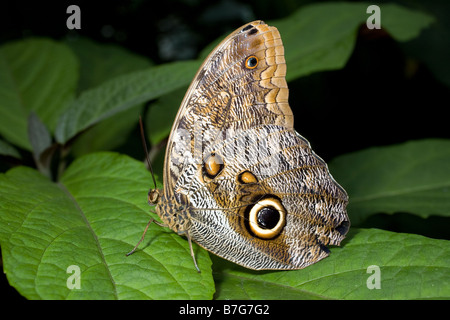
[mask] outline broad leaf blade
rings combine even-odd
[[[221,299],[405,299],[448,299],[450,295],[450,245],[448,241],[432,239],[417,235],[401,234],[374,229],[351,229],[348,238],[341,248],[332,248],[330,256],[314,265],[298,271],[287,271],[253,272],[224,261],[218,258],[214,260],[214,272],[217,283],[217,291],[216,298]],[[379,267],[380,290],[367,285],[368,280],[372,284],[372,275],[371,266]]]
[[[78,88],[78,92],[91,89],[114,77],[136,71],[139,71],[149,67],[152,65],[151,61],[142,56],[133,53],[120,46],[102,43],[98,43],[88,38],[80,37],[75,39],[68,39],[64,42],[70,47],[80,60],[80,76]]]
[[[30,111],[34,111],[51,132],[55,127],[58,118],[73,97],[78,79],[78,61],[74,54],[63,44],[44,38],[31,38],[8,43],[0,47],[0,134],[12,143],[26,149],[31,150],[27,134],[27,121]]]
[[[381,22],[382,28],[386,28],[392,37],[398,41],[406,42],[415,38],[418,37],[422,30],[429,27],[436,20],[430,15],[421,11],[412,10],[396,4],[385,4],[380,6],[381,12]]]
[[[377,147],[341,156],[330,163],[330,170],[342,186],[347,190],[350,199],[348,207],[348,211],[353,225],[357,225],[369,215],[382,212],[383,213],[408,212],[425,217],[431,215],[450,216],[450,140],[429,139],[431,140],[412,141],[402,144],[384,147]]]
[[[76,54],[80,61],[80,79],[78,89],[78,93],[88,89],[92,89],[118,76],[146,69],[152,65],[149,60],[141,56],[128,51],[122,47],[97,43],[87,38],[80,38],[68,40],[66,42]],[[137,126],[137,121],[141,113],[143,104],[141,103],[136,106],[118,113],[98,123],[80,136],[74,141],[71,151],[73,155],[78,156],[96,151],[111,150],[123,144],[131,131]]]
[[[146,195],[150,178],[143,164],[124,156],[105,153],[86,156],[74,162],[64,174],[60,183],[54,184],[32,169],[22,167],[11,170],[6,174],[0,176],[0,237],[5,271],[11,284],[23,295],[30,299],[209,299],[214,291],[208,254],[196,246],[195,250],[202,273],[198,275],[193,264],[187,240],[168,230],[152,224],[139,250],[129,257],[124,256],[137,243],[149,219]],[[72,265],[79,266],[81,273],[81,289],[68,289],[67,284],[68,275],[67,268]]]
[[[96,88],[83,92],[78,99],[76,99],[68,110],[59,120],[55,133],[56,138],[58,142],[64,143],[81,131],[98,122],[111,116],[143,102],[156,98],[183,86],[187,85],[192,79],[199,64],[197,61],[186,61],[180,62],[170,63],[149,68],[145,70],[120,76],[108,81]]]

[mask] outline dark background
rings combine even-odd
[[[397,43],[384,30],[368,32],[364,25],[360,28],[354,52],[342,70],[321,72],[290,82],[290,105],[294,112],[296,130],[310,141],[314,150],[327,161],[342,154],[370,147],[393,144],[415,139],[432,138],[450,138],[448,109],[450,80],[450,1],[392,1],[433,15],[436,19],[435,23],[417,38],[406,43]],[[156,64],[183,59],[194,59],[206,45],[249,21],[260,19],[268,21],[285,17],[310,1],[280,0],[273,1],[265,0],[215,0],[118,1],[16,1],[2,4],[0,10],[0,45],[8,41],[30,36],[46,36],[58,40],[68,36],[82,35],[103,43],[114,43],[149,58]],[[418,233],[437,238],[448,238],[445,219],[434,217],[424,219],[402,213],[388,216],[378,215],[370,218],[366,225],[397,231]],[[77,4],[81,10],[81,30],[71,31],[66,28],[67,6]],[[137,129],[121,148],[121,152],[136,154],[135,148],[141,148]],[[3,274],[0,278],[0,288],[8,287],[11,297],[21,297],[8,284]],[[381,11],[381,25],[383,25],[383,1],[378,1]]]

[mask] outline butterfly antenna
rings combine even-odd
[[[144,131],[143,124],[141,116],[139,116],[139,120],[141,137],[142,142],[143,146],[146,156],[146,160],[151,173],[154,184],[154,189],[156,189],[157,188],[155,176],[153,171],[151,163],[149,159],[149,155],[146,141]]]
[[[155,190],[157,186],[155,176],[149,158],[148,150],[145,138],[145,136],[142,119],[139,115],[139,119],[141,138],[143,146],[146,156],[146,160],[151,173],[154,184]],[[146,233],[151,223],[155,223],[159,225],[164,225],[159,223],[152,218],[151,218],[146,227],[140,239],[136,245],[131,251],[126,254],[126,256],[128,256],[134,253],[137,249],[140,244],[144,239]]]

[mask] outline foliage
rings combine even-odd
[[[353,226],[342,247],[331,248],[330,257],[303,270],[254,272],[210,255],[200,247],[193,245],[201,273],[195,271],[186,239],[152,224],[140,249],[131,256],[124,256],[135,245],[150,217],[157,218],[149,209],[146,197],[151,178],[143,163],[124,154],[98,151],[114,149],[134,127],[145,102],[153,101],[145,118],[151,143],[157,145],[167,136],[184,90],[201,64],[201,59],[155,65],[120,48],[96,44],[87,39],[61,42],[42,37],[9,42],[0,47],[0,135],[0,154],[12,158],[20,158],[21,154],[32,153],[37,167],[18,166],[0,175],[0,240],[4,269],[10,284],[27,299],[212,299],[419,299],[450,298],[450,241],[376,229],[357,228],[360,222],[377,213],[406,212],[422,216],[434,215],[448,218],[450,210],[450,140],[431,139],[368,149],[340,156],[330,163],[330,171],[349,193],[350,199],[348,210]],[[285,45],[289,81],[319,71],[338,69],[344,66],[354,47],[358,28],[366,19],[367,3],[331,3],[306,6],[286,18],[270,22],[279,28]],[[396,41],[406,41],[415,37],[433,22],[433,17],[395,5],[385,5],[383,9],[383,27]],[[380,266],[382,290],[369,290],[366,281],[369,276],[367,268],[373,265]],[[68,266],[77,265],[81,272],[81,289],[68,289]],[[76,160],[66,167],[70,157]]]

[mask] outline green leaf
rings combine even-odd
[[[109,44],[97,43],[90,39],[81,37],[79,38],[66,40],[65,42],[74,52],[80,60],[80,78],[78,88],[78,92],[93,88],[101,84],[106,81],[118,76],[132,72],[142,70],[153,65],[149,59],[133,53],[119,46]]]
[[[72,146],[71,153],[76,157],[87,154],[92,152],[113,150],[118,147],[124,144],[129,136],[133,129],[137,128],[137,124],[139,117],[142,113],[143,106],[141,104],[118,113],[96,124],[81,135],[75,140]]]
[[[375,147],[339,157],[330,163],[330,170],[336,179],[347,191],[349,195],[349,201],[348,210],[352,224],[356,225],[373,213],[381,213],[409,212],[424,217],[431,215],[450,216],[450,140],[429,139],[431,140],[412,141],[402,144],[384,147]]]
[[[141,246],[135,253],[126,258],[125,253],[130,251],[138,241],[150,217],[146,196],[150,177],[143,164],[126,156],[109,153],[98,153],[79,158],[67,170],[59,183],[53,183],[32,169],[24,167],[15,168],[0,176],[0,242],[2,251],[4,270],[11,285],[27,298],[32,299],[208,299],[212,297],[214,286],[211,274],[211,264],[208,254],[195,245],[194,249],[202,274],[196,272],[186,239],[164,228],[151,225]],[[67,284],[69,276],[68,267],[79,266],[81,273],[80,289],[68,289]]]
[[[305,6],[286,18],[269,22],[269,24],[275,26],[279,29],[285,48],[287,67],[287,80],[290,81],[296,78],[320,71],[339,69],[343,67],[352,53],[359,27],[364,24],[370,15],[365,12],[370,3],[354,3],[338,2],[336,3],[322,3]],[[407,41],[419,35],[421,31],[433,22],[433,18],[425,13],[415,11],[393,4],[380,5],[381,13],[381,28],[387,30],[397,41]]]
[[[6,142],[4,140],[0,139],[0,155],[13,157],[17,158],[21,158],[20,153],[12,146]]]
[[[450,56],[450,43],[448,35],[450,32],[450,21],[448,18],[448,13],[450,10],[450,2],[446,1],[427,1],[420,4],[421,11],[432,13],[436,21],[433,25],[417,38],[401,46],[406,55],[424,63],[437,79],[448,87],[450,87],[450,61],[447,56]]]
[[[28,132],[29,140],[31,144],[32,148],[33,157],[35,161],[36,165],[40,172],[49,177],[51,176],[50,170],[50,166],[53,153],[52,142],[51,136],[46,127],[35,113],[31,111],[28,121]]]
[[[79,38],[65,41],[77,55],[80,60],[80,78],[78,92],[94,88],[115,77],[138,71],[143,70],[151,66],[151,62],[147,59],[143,57],[128,51],[118,46],[112,45],[100,44],[86,38]],[[136,127],[137,121],[142,110],[143,104],[140,104],[118,113],[98,123],[78,137],[73,144],[71,150],[73,155],[78,156],[96,151],[105,150],[111,150],[123,144],[131,131]]]
[[[60,115],[73,97],[78,79],[78,61],[74,54],[63,44],[44,38],[31,38],[25,40],[21,40],[8,43],[0,47],[0,134],[12,143],[26,149],[31,150],[31,146],[28,140],[27,131],[27,124],[29,113],[33,110],[52,132]]]
[[[429,27],[436,20],[432,16],[421,11],[413,10],[394,4],[385,4],[380,6],[381,10],[381,22],[382,28],[386,28],[393,38],[398,41],[405,42],[418,37],[422,30]]]
[[[58,142],[64,143],[81,131],[98,122],[111,116],[143,102],[156,98],[188,84],[192,79],[199,65],[198,61],[185,61],[165,64],[149,68],[145,70],[120,76],[104,83],[97,88],[85,91],[80,97],[73,102],[67,112],[62,115],[58,122],[58,127],[56,128],[55,135]]]
[[[450,241],[438,240],[416,235],[401,234],[375,229],[358,229],[352,228],[349,233],[342,247],[331,248],[330,256],[319,262],[302,270],[292,271],[272,271],[262,272],[250,271],[218,258],[213,259],[214,274],[217,288],[216,299],[369,299],[450,299]],[[379,268],[379,277],[380,290],[366,284],[376,283],[375,274],[372,265]]]
[[[276,26],[279,30],[284,44],[287,67],[287,80],[290,81],[296,78],[320,71],[338,69],[343,67],[350,56],[356,40],[357,30],[365,16],[365,9],[362,4],[336,3],[323,3],[303,7],[287,18],[275,21],[271,21],[270,24]]]
[[[33,112],[31,112],[28,120],[28,130],[29,140],[32,146],[35,159],[38,159],[45,150],[51,146],[51,136],[46,127],[41,121],[37,115]]]
[[[184,87],[180,89],[165,95],[159,99],[159,100],[152,104],[145,121],[151,145],[155,145],[159,143],[169,136],[172,125],[187,88]]]

